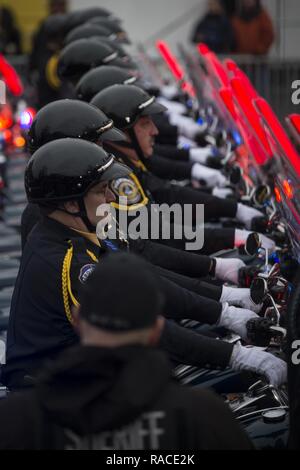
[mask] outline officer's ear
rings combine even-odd
[[[78,213],[80,209],[79,208],[78,202],[76,200],[72,200],[64,203],[64,207],[67,212],[73,214],[74,212],[74,214]]]
[[[159,315],[154,325],[151,329],[148,340],[149,341],[149,345],[154,346],[158,344],[164,325],[165,321],[164,317],[160,316]]]

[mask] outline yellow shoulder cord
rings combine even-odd
[[[56,53],[51,56],[46,65],[46,77],[47,81],[51,88],[55,89],[53,90],[58,90],[61,85],[61,82],[57,74],[57,70],[58,58],[59,57],[58,53]]]
[[[64,307],[67,318],[69,322],[73,324],[73,320],[69,300],[69,296],[73,304],[77,307],[79,304],[72,291],[70,272],[73,254],[73,246],[71,245],[68,249],[66,254],[64,258],[62,270],[62,291]],[[87,253],[94,262],[98,262],[97,258],[90,250],[86,250]]]

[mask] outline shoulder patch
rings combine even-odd
[[[92,273],[96,267],[96,264],[86,264],[88,265],[84,265],[80,270],[80,272],[78,278],[81,283],[84,284],[88,278]]]
[[[117,179],[112,182],[112,188],[115,194],[119,197],[126,197],[129,205],[137,204],[141,202],[142,200],[142,195],[139,190],[139,189],[133,180],[129,177],[123,177]]]
[[[117,178],[111,182],[111,189],[117,197],[117,201],[112,203],[112,206],[118,209],[126,210],[130,210],[137,209],[148,204],[148,199],[145,194],[136,176],[132,173],[125,177]],[[121,197],[126,199],[126,205],[121,205],[119,201],[118,201]]]

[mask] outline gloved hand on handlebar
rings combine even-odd
[[[248,230],[251,230],[252,224],[253,219],[258,218],[265,218],[264,214],[259,211],[258,210],[240,203],[239,202],[236,217],[238,221],[244,224]]]
[[[221,199],[224,199],[228,197],[229,196],[233,196],[233,191],[229,188],[223,188],[215,187],[212,192],[212,195],[217,197]]]
[[[212,156],[212,149],[211,145],[206,147],[202,148],[195,147],[197,148],[191,148],[189,151],[189,160],[194,163],[206,164],[208,159],[208,158]]]
[[[237,247],[244,246],[249,236],[252,232],[245,230],[236,229],[235,231],[235,235],[234,246]],[[267,249],[271,252],[275,251],[276,249],[276,245],[274,241],[262,234],[257,234],[259,235],[259,239],[262,248]]]
[[[191,175],[192,179],[201,180],[205,182],[208,187],[221,186],[222,186],[226,185],[227,181],[220,171],[213,169],[207,167],[197,163],[196,163],[192,166]]]
[[[245,266],[244,262],[236,258],[215,258],[216,262],[215,271],[215,277],[221,280],[226,282],[230,282],[237,285],[239,278],[239,270]]]
[[[207,124],[200,125],[195,122],[191,118],[179,115],[179,114],[178,114],[173,113],[169,114],[169,120],[171,125],[174,125],[178,127],[180,133],[192,140],[196,137],[199,132],[203,132],[207,129]]]
[[[219,326],[229,329],[238,334],[242,339],[247,340],[248,336],[247,335],[247,323],[250,319],[259,318],[257,314],[250,310],[231,306],[226,302],[223,306],[220,318],[218,325]]]
[[[264,375],[273,386],[279,386],[287,382],[287,364],[282,360],[258,347],[244,347],[239,343],[234,346],[230,362],[230,366],[235,370],[248,370],[261,375]]]
[[[232,305],[246,309],[248,309],[258,314],[262,308],[263,304],[258,304],[260,305],[255,304],[251,298],[250,289],[248,288],[240,288],[223,286],[220,301],[222,303],[226,302],[230,305]]]

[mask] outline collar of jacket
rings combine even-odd
[[[133,169],[138,169],[144,172],[148,171],[144,164],[139,160],[135,161],[130,160],[128,156],[124,153],[122,151],[118,150],[106,143],[105,145],[104,143],[104,149],[106,149],[115,156],[117,160],[122,162],[123,163],[124,163],[129,167]]]
[[[99,252],[107,252],[105,248],[101,246],[96,246],[94,242],[90,239],[86,237],[81,233],[77,232],[70,228],[55,220],[48,217],[42,217],[40,221],[36,225],[30,234],[28,238],[28,245],[35,251],[37,250],[40,244],[39,241],[54,243],[57,245],[61,245],[65,248],[69,246],[68,242],[71,240],[79,239],[85,243],[87,249],[95,252],[95,249],[99,251],[96,255],[98,257]]]

